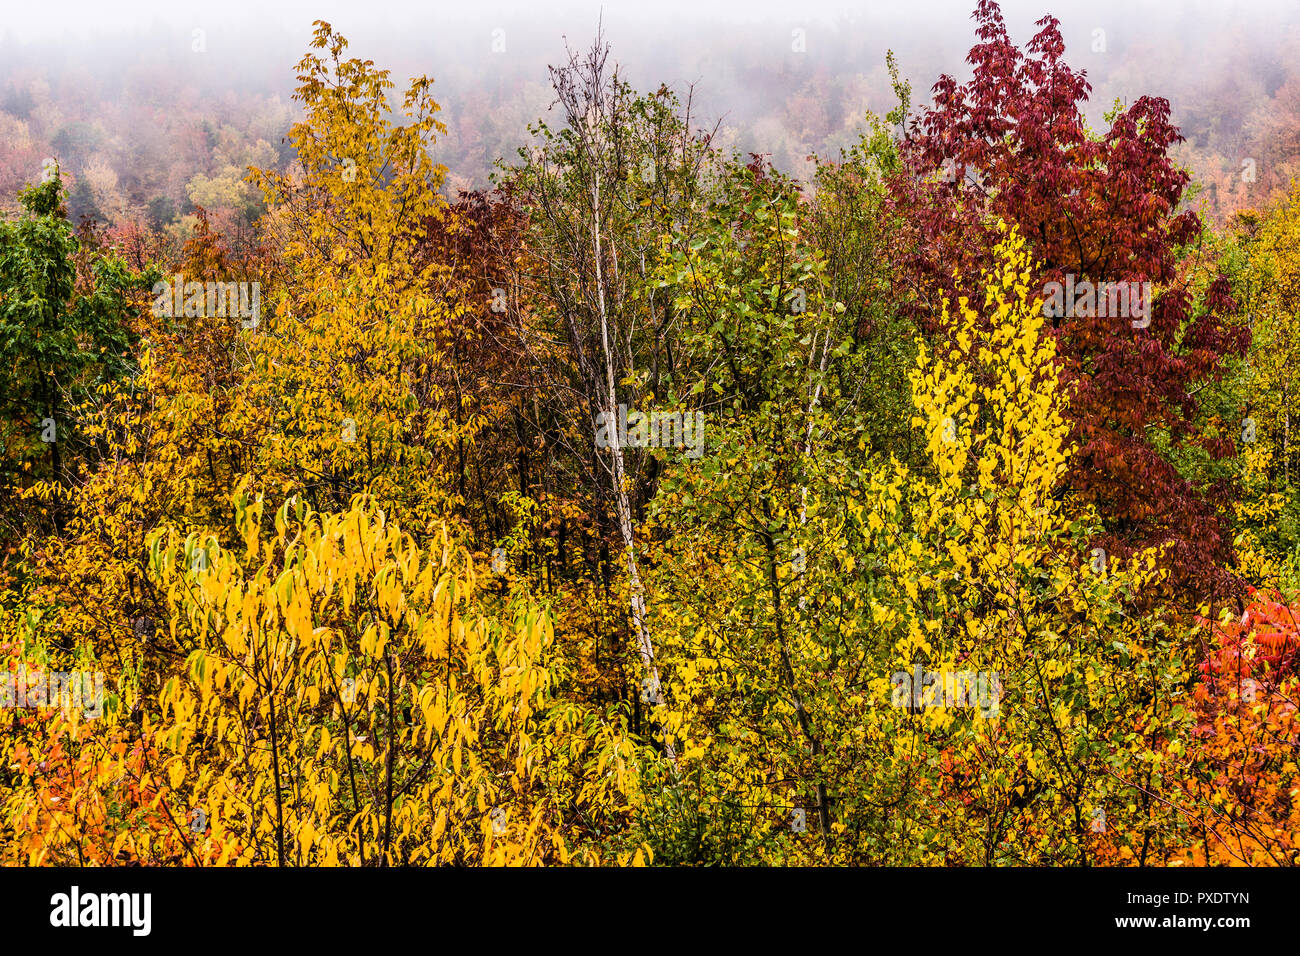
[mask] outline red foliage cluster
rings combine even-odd
[[[1253,601],[1246,609],[1240,621],[1213,625],[1218,641],[1198,666],[1207,681],[1220,676],[1235,676],[1279,682],[1296,672],[1300,647],[1300,622],[1297,618],[1298,609],[1283,602],[1280,595],[1249,589]]]
[[[1296,755],[1300,750],[1300,711],[1297,707],[1297,651],[1300,647],[1300,605],[1287,605],[1276,593],[1252,592],[1252,601],[1239,622],[1209,623],[1212,638],[1200,667],[1202,677],[1191,694],[1195,723],[1186,761],[1170,763],[1179,770],[1173,780],[1173,802],[1182,809],[1196,839],[1173,860],[1193,865],[1294,865],[1300,861],[1300,802],[1297,798]]]

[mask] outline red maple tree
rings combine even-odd
[[[1164,98],[1143,97],[1113,117],[1108,130],[1090,132],[1081,109],[1090,91],[1085,72],[1067,66],[1057,19],[1047,15],[1023,52],[1010,40],[998,3],[982,0],[974,13],[979,41],[967,55],[974,75],[962,85],[946,74],[933,86],[934,104],[914,120],[901,146],[902,166],[890,181],[891,201],[906,225],[899,254],[923,332],[943,337],[935,321],[942,298],[969,295],[977,309],[984,300],[975,287],[997,241],[997,221],[1016,223],[1041,263],[1040,283],[1115,283],[1134,292],[1131,311],[1116,299],[1054,309],[1053,323],[1065,380],[1077,390],[1070,409],[1077,447],[1066,488],[1099,508],[1106,527],[1096,544],[1121,557],[1149,544],[1165,544],[1174,583],[1191,594],[1225,596],[1240,590],[1225,568],[1233,559],[1231,536],[1216,506],[1219,488],[1194,486],[1171,460],[1178,449],[1199,446],[1215,459],[1236,453],[1232,440],[1212,436],[1197,420],[1199,387],[1223,374],[1225,357],[1245,354],[1250,330],[1228,320],[1235,308],[1226,278],[1215,269],[1208,280],[1185,250],[1200,238],[1203,226],[1196,214],[1178,209],[1190,177],[1169,158],[1168,149],[1181,139]],[[1141,290],[1154,291],[1142,308]]]

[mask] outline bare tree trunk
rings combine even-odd
[[[662,706],[663,698],[652,642],[647,628],[644,592],[637,564],[631,507],[626,484],[622,447],[617,439],[610,443],[613,461],[612,478],[619,528],[625,550],[630,596],[630,610],[638,648],[646,675],[646,697],[651,705]],[[617,421],[617,400],[614,375],[614,358],[610,345],[600,230],[600,186],[599,169],[592,162],[592,200],[594,256],[597,300],[601,329],[606,385],[604,408],[607,423]],[[665,753],[675,769],[677,764],[674,744],[670,736],[664,735]]]

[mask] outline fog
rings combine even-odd
[[[53,6],[10,4],[0,16],[0,108],[26,127],[19,136],[48,141],[71,121],[102,125],[105,147],[90,151],[122,181],[133,175],[121,166],[146,134],[139,126],[161,121],[157,110],[183,111],[275,145],[271,118],[250,132],[239,117],[267,109],[288,127],[295,65],[307,49],[313,19],[325,19],[351,41],[350,52],[391,70],[397,83],[414,74],[430,74],[449,130],[434,149],[459,187],[486,185],[494,162],[527,141],[527,124],[546,115],[550,103],[546,66],[563,58],[565,44],[586,45],[600,23],[627,78],[639,88],[693,89],[700,125],[723,124],[723,143],[741,152],[762,152],[798,176],[812,153],[833,154],[854,139],[868,110],[882,114],[894,105],[883,61],[891,48],[921,105],[940,72],[966,76],[965,55],[975,40],[970,17],[976,0],[923,0],[911,3],[777,2],[576,2],[562,3],[238,2],[211,4],[141,0],[112,5],[78,0]],[[1001,5],[1013,38],[1022,44],[1036,32],[1035,21],[1049,12],[1061,21],[1070,65],[1086,70],[1094,88],[1087,116],[1096,125],[1114,101],[1131,102],[1143,94],[1167,97],[1187,137],[1185,160],[1199,170],[1231,170],[1262,151],[1263,127],[1287,111],[1300,58],[1300,2],[1073,2],[1012,0]],[[85,112],[97,101],[119,110],[114,128]],[[42,106],[45,84],[53,105]]]

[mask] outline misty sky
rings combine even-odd
[[[284,57],[280,69],[289,68],[306,45],[314,18],[327,20],[370,56],[387,57],[417,50],[487,55],[491,31],[500,27],[530,60],[543,53],[554,59],[562,49],[562,35],[588,39],[600,17],[617,54],[635,59],[648,46],[678,50],[727,48],[732,40],[770,37],[775,50],[788,43],[789,28],[800,25],[808,30],[808,55],[815,60],[819,45],[849,38],[882,54],[886,46],[906,50],[931,45],[946,57],[963,54],[972,40],[971,13],[977,0],[927,0],[848,2],[841,0],[547,0],[540,2],[478,2],[474,0],[283,0],[64,0],[51,4],[0,0],[0,52],[33,46],[77,50],[93,70],[98,54],[121,55],[170,35],[184,41],[194,28],[203,28],[214,60],[255,49],[263,56]],[[1033,35],[1034,21],[1049,11],[1062,21],[1062,33],[1074,51],[1086,46],[1096,28],[1107,30],[1112,46],[1141,42],[1189,48],[1188,70],[1197,69],[1195,50],[1225,32],[1243,31],[1266,42],[1300,23],[1299,0],[1008,0],[1002,6],[1013,38],[1021,42]],[[1105,62],[1081,64],[1105,72]]]
[[[294,88],[294,66],[307,49],[314,19],[325,19],[351,42],[349,54],[373,60],[397,79],[428,73],[449,125],[470,113],[500,156],[525,140],[527,123],[546,113],[550,99],[546,66],[562,61],[566,42],[585,48],[600,20],[626,78],[643,91],[665,83],[677,90],[694,87],[699,119],[717,119],[736,128],[736,147],[783,152],[789,166],[814,147],[833,151],[850,138],[837,124],[892,109],[894,101],[884,66],[886,50],[895,51],[904,78],[913,82],[913,107],[926,102],[939,73],[968,76],[964,59],[975,38],[971,15],[977,0],[916,0],[854,3],[841,0],[578,0],[515,2],[379,0],[124,0],[68,0],[49,4],[0,0],[0,78],[65,75],[76,87],[126,74],[140,64],[154,64],[171,80],[196,89],[206,104],[234,92],[288,99]],[[1149,94],[1170,99],[1175,121],[1210,130],[1231,99],[1273,95],[1300,50],[1300,0],[1004,0],[1002,7],[1013,41],[1024,44],[1048,11],[1059,18],[1070,66],[1086,71],[1094,91],[1085,111],[1094,125],[1111,105]],[[809,142],[789,132],[801,116],[824,105],[832,113],[828,138]],[[459,171],[481,186],[489,159]],[[791,30],[806,32],[806,51],[791,57]],[[206,56],[191,55],[191,34],[202,29]],[[504,31],[506,55],[492,54],[493,31]],[[449,164],[461,148],[454,138],[445,144]],[[819,91],[834,90],[835,101],[823,103]],[[1104,52],[1095,51],[1098,33],[1105,34]]]
[[[777,58],[788,46],[791,27],[806,28],[808,61],[815,64],[819,50],[847,43],[879,63],[888,47],[899,52],[905,74],[927,89],[937,67],[958,73],[973,38],[970,16],[977,0],[927,0],[848,2],[841,0],[575,0],[481,3],[476,0],[241,0],[64,0],[51,4],[0,0],[0,59],[51,47],[65,56],[75,51],[84,69],[111,68],[160,48],[187,49],[191,30],[203,28],[211,62],[227,65],[242,58],[266,77],[274,70],[289,83],[292,67],[306,47],[313,19],[325,19],[353,42],[354,52],[389,66],[419,65],[438,78],[438,58],[453,57],[489,76],[512,58],[520,63],[553,62],[563,53],[563,36],[577,43],[590,38],[600,17],[618,60],[647,67],[647,81],[677,83],[709,80],[709,55],[741,43],[769,45]],[[1194,75],[1219,36],[1242,32],[1260,44],[1276,43],[1300,24],[1300,0],[1006,0],[1002,5],[1012,37],[1022,43],[1034,33],[1034,22],[1047,11],[1060,18],[1070,57],[1094,76],[1105,77],[1109,65],[1104,58],[1086,56],[1094,31],[1105,29],[1112,50],[1140,44],[1186,50],[1185,71]],[[490,59],[490,31],[500,28],[509,36],[512,57]],[[664,75],[658,64],[696,71],[690,76]],[[229,72],[232,85],[240,82],[239,72]]]
[[[160,24],[183,30],[196,26],[281,27],[306,37],[311,19],[327,19],[341,29],[409,36],[413,28],[453,22],[500,23],[547,21],[557,25],[590,26],[603,11],[607,24],[710,20],[737,25],[770,22],[834,23],[856,19],[884,23],[967,22],[975,0],[927,0],[851,2],[844,0],[605,0],[560,0],[556,2],[479,3],[474,0],[226,0],[206,3],[164,0],[68,0],[51,5],[4,0],[0,21],[0,35],[21,41],[60,39],[135,33]],[[1107,21],[1138,16],[1153,30],[1179,34],[1229,23],[1277,24],[1297,22],[1300,3],[1295,0],[1189,0],[1008,0],[1001,5],[1010,23],[1026,25],[1047,11],[1071,25],[1107,26]]]

